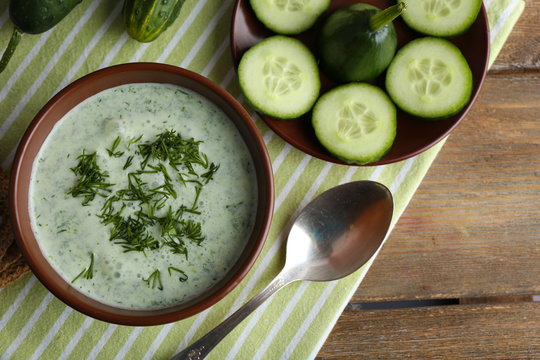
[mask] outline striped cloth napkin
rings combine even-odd
[[[29,274],[0,291],[0,358],[5,359],[95,359],[165,359],[205,334],[260,290],[278,273],[283,262],[285,235],[282,230],[293,215],[319,193],[341,183],[363,179],[372,179],[386,184],[394,194],[396,210],[395,224],[441,147],[442,143],[414,158],[391,165],[375,167],[350,167],[332,164],[310,157],[290,146],[272,132],[254,113],[253,118],[265,140],[272,160],[276,188],[275,215],[267,243],[258,261],[238,288],[209,310],[180,322],[162,326],[146,327],[117,326],[92,319],[66,306],[45,289],[33,275]],[[25,35],[7,69],[0,77],[0,161],[3,169],[9,169],[19,139],[34,115],[56,92],[74,80],[94,70],[118,63],[142,61],[164,62],[184,67],[211,78],[243,102],[237,83],[229,49],[229,32],[234,0],[187,0],[177,22],[155,42],[141,44],[129,38],[124,31],[121,16],[122,1],[95,0],[82,2],[68,17],[52,30],[38,36]],[[224,340],[211,354],[212,359],[290,358],[295,359],[314,358],[352,295],[364,277],[370,264],[341,281],[325,283],[296,282],[290,285],[274,296]],[[523,0],[484,0],[488,11],[492,43],[491,64],[524,8]],[[0,3],[0,46],[5,47],[12,30],[6,0]]]

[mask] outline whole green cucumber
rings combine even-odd
[[[10,18],[14,25],[14,29],[9,43],[0,61],[0,73],[4,70],[12,56],[18,43],[23,33],[38,34],[46,31],[52,28],[66,16],[76,6],[83,0],[11,0],[9,7]]]
[[[123,16],[126,30],[131,37],[141,42],[150,42],[154,40],[174,22],[180,13],[185,0],[125,0],[123,10]]]

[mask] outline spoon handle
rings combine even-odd
[[[273,294],[292,281],[289,277],[284,277],[280,274],[261,291],[220,324],[193,344],[171,358],[171,360],[197,360],[204,359],[217,344],[240,323],[255,310]]]

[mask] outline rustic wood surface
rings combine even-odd
[[[489,73],[479,98],[469,115],[448,139],[372,267],[319,354],[320,359],[408,358],[481,359],[540,359],[540,302],[522,302],[540,291],[540,0],[527,0],[524,12],[502,51]],[[463,299],[460,305],[436,306],[362,311],[361,303],[410,300]],[[502,297],[519,301],[500,304],[487,300]]]
[[[512,303],[506,304],[463,305],[363,311],[354,313],[349,311],[344,312],[319,355],[319,359],[459,359],[537,359],[540,352],[540,329],[537,322],[540,317],[540,307],[533,303]],[[350,341],[352,334],[356,334],[354,341]]]

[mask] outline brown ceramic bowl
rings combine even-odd
[[[379,165],[391,163],[403,160],[423,152],[447,136],[459,123],[466,115],[475,101],[478,95],[486,74],[489,55],[489,31],[487,15],[483,4],[482,9],[476,21],[468,31],[461,36],[450,39],[462,52],[470,65],[473,76],[473,93],[470,103],[458,114],[450,118],[439,121],[425,121],[417,119],[404,113],[398,109],[397,118],[397,135],[391,150],[378,161],[368,165]],[[309,113],[298,119],[284,121],[261,115],[267,125],[286,141],[300,150],[317,158],[339,164],[345,164],[329,153],[316,139],[311,123],[311,114]],[[249,0],[237,0],[234,11],[231,33],[231,43],[232,55],[236,65],[245,51],[261,40],[274,34],[257,20],[249,4]],[[411,40],[422,36],[407,27],[399,17],[394,23],[398,37],[398,49]],[[297,37],[313,50],[317,29],[321,22],[320,20],[313,28]],[[330,8],[321,18],[340,8],[361,1],[357,0],[332,0]],[[395,0],[362,0],[362,2],[369,3],[382,9],[395,4]],[[322,94],[337,85],[321,74]],[[384,73],[374,83],[384,89]]]
[[[97,71],[74,82],[54,96],[37,115],[25,133],[18,148],[13,166],[10,185],[12,218],[19,246],[34,273],[49,290],[68,305],[81,312],[98,319],[113,323],[136,326],[164,324],[186,318],[200,312],[214,304],[235,288],[251,268],[263,247],[270,225],[273,212],[274,196],[273,174],[269,157],[263,141],[250,116],[232,96],[213,82],[191,71],[168,65],[152,63],[134,63],[115,66]],[[236,126],[251,153],[255,165],[258,184],[258,205],[255,225],[248,242],[239,259],[219,283],[194,300],[159,310],[129,310],[106,305],[88,297],[74,288],[57,273],[42,254],[31,227],[28,205],[30,179],[33,162],[44,141],[57,121],[61,119],[69,110],[87,98],[106,89],[129,83],[165,83],[177,85],[193,90],[212,102],[226,114]]]

